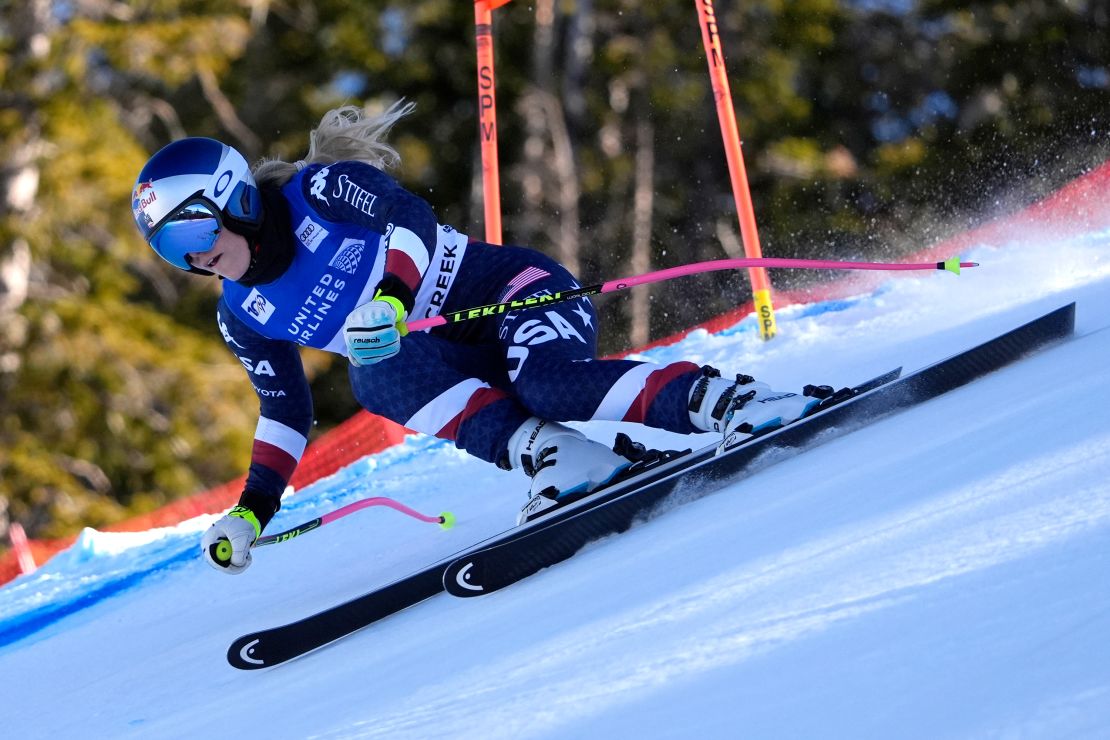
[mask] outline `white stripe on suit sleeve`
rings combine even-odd
[[[401,227],[395,227],[389,237],[388,248],[400,251],[409,256],[421,276],[426,273],[430,263],[429,250],[422,240],[411,230]]]
[[[264,417],[260,417],[256,428],[255,439],[275,446],[286,452],[296,460],[300,460],[307,444],[307,439],[297,431],[277,421]]]

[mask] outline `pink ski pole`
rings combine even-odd
[[[557,304],[593,295],[608,293],[633,287],[701,273],[757,267],[773,268],[894,271],[909,271],[940,270],[960,274],[961,268],[977,267],[978,263],[961,261],[957,256],[940,262],[918,263],[890,263],[856,262],[778,258],[737,258],[694,263],[555,293],[551,295],[514,300],[445,313],[438,316],[406,322],[408,331],[419,331],[447,324],[501,314],[509,311]]]
[[[450,512],[444,512],[437,516],[425,515],[395,500],[385,497],[371,497],[354,502],[290,529],[282,532],[260,537],[253,545],[257,547],[283,542],[366,508],[374,506],[382,506],[390,508],[423,522],[437,524],[443,529],[451,529],[455,522],[455,516]]]
[[[385,497],[371,497],[354,502],[285,531],[261,537],[254,543],[253,548],[284,542],[321,527],[336,520],[372,506],[386,506],[423,522],[437,524],[444,530],[451,529],[456,521],[452,512],[446,511],[437,516],[425,515],[395,500]],[[231,557],[231,543],[225,538],[221,538],[210,547],[210,552],[215,560],[226,567]]]

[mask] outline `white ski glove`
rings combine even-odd
[[[237,506],[218,520],[206,531],[202,538],[201,547],[204,558],[214,568],[228,574],[239,574],[246,570],[253,560],[250,549],[260,534],[262,527],[252,510],[243,506]]]
[[[379,290],[373,300],[354,309],[345,320],[344,335],[349,359],[351,363],[357,366],[371,365],[396,355],[400,349],[400,338],[408,333],[405,324],[406,312],[400,300],[392,296],[384,295]]]

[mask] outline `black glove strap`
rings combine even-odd
[[[263,531],[280,508],[280,498],[251,489],[245,489],[239,500],[238,505],[250,509],[258,520]]]

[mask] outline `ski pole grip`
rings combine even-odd
[[[210,545],[208,549],[209,555],[213,562],[219,566],[225,568],[229,567],[233,549],[229,540],[222,536],[218,541]]]

